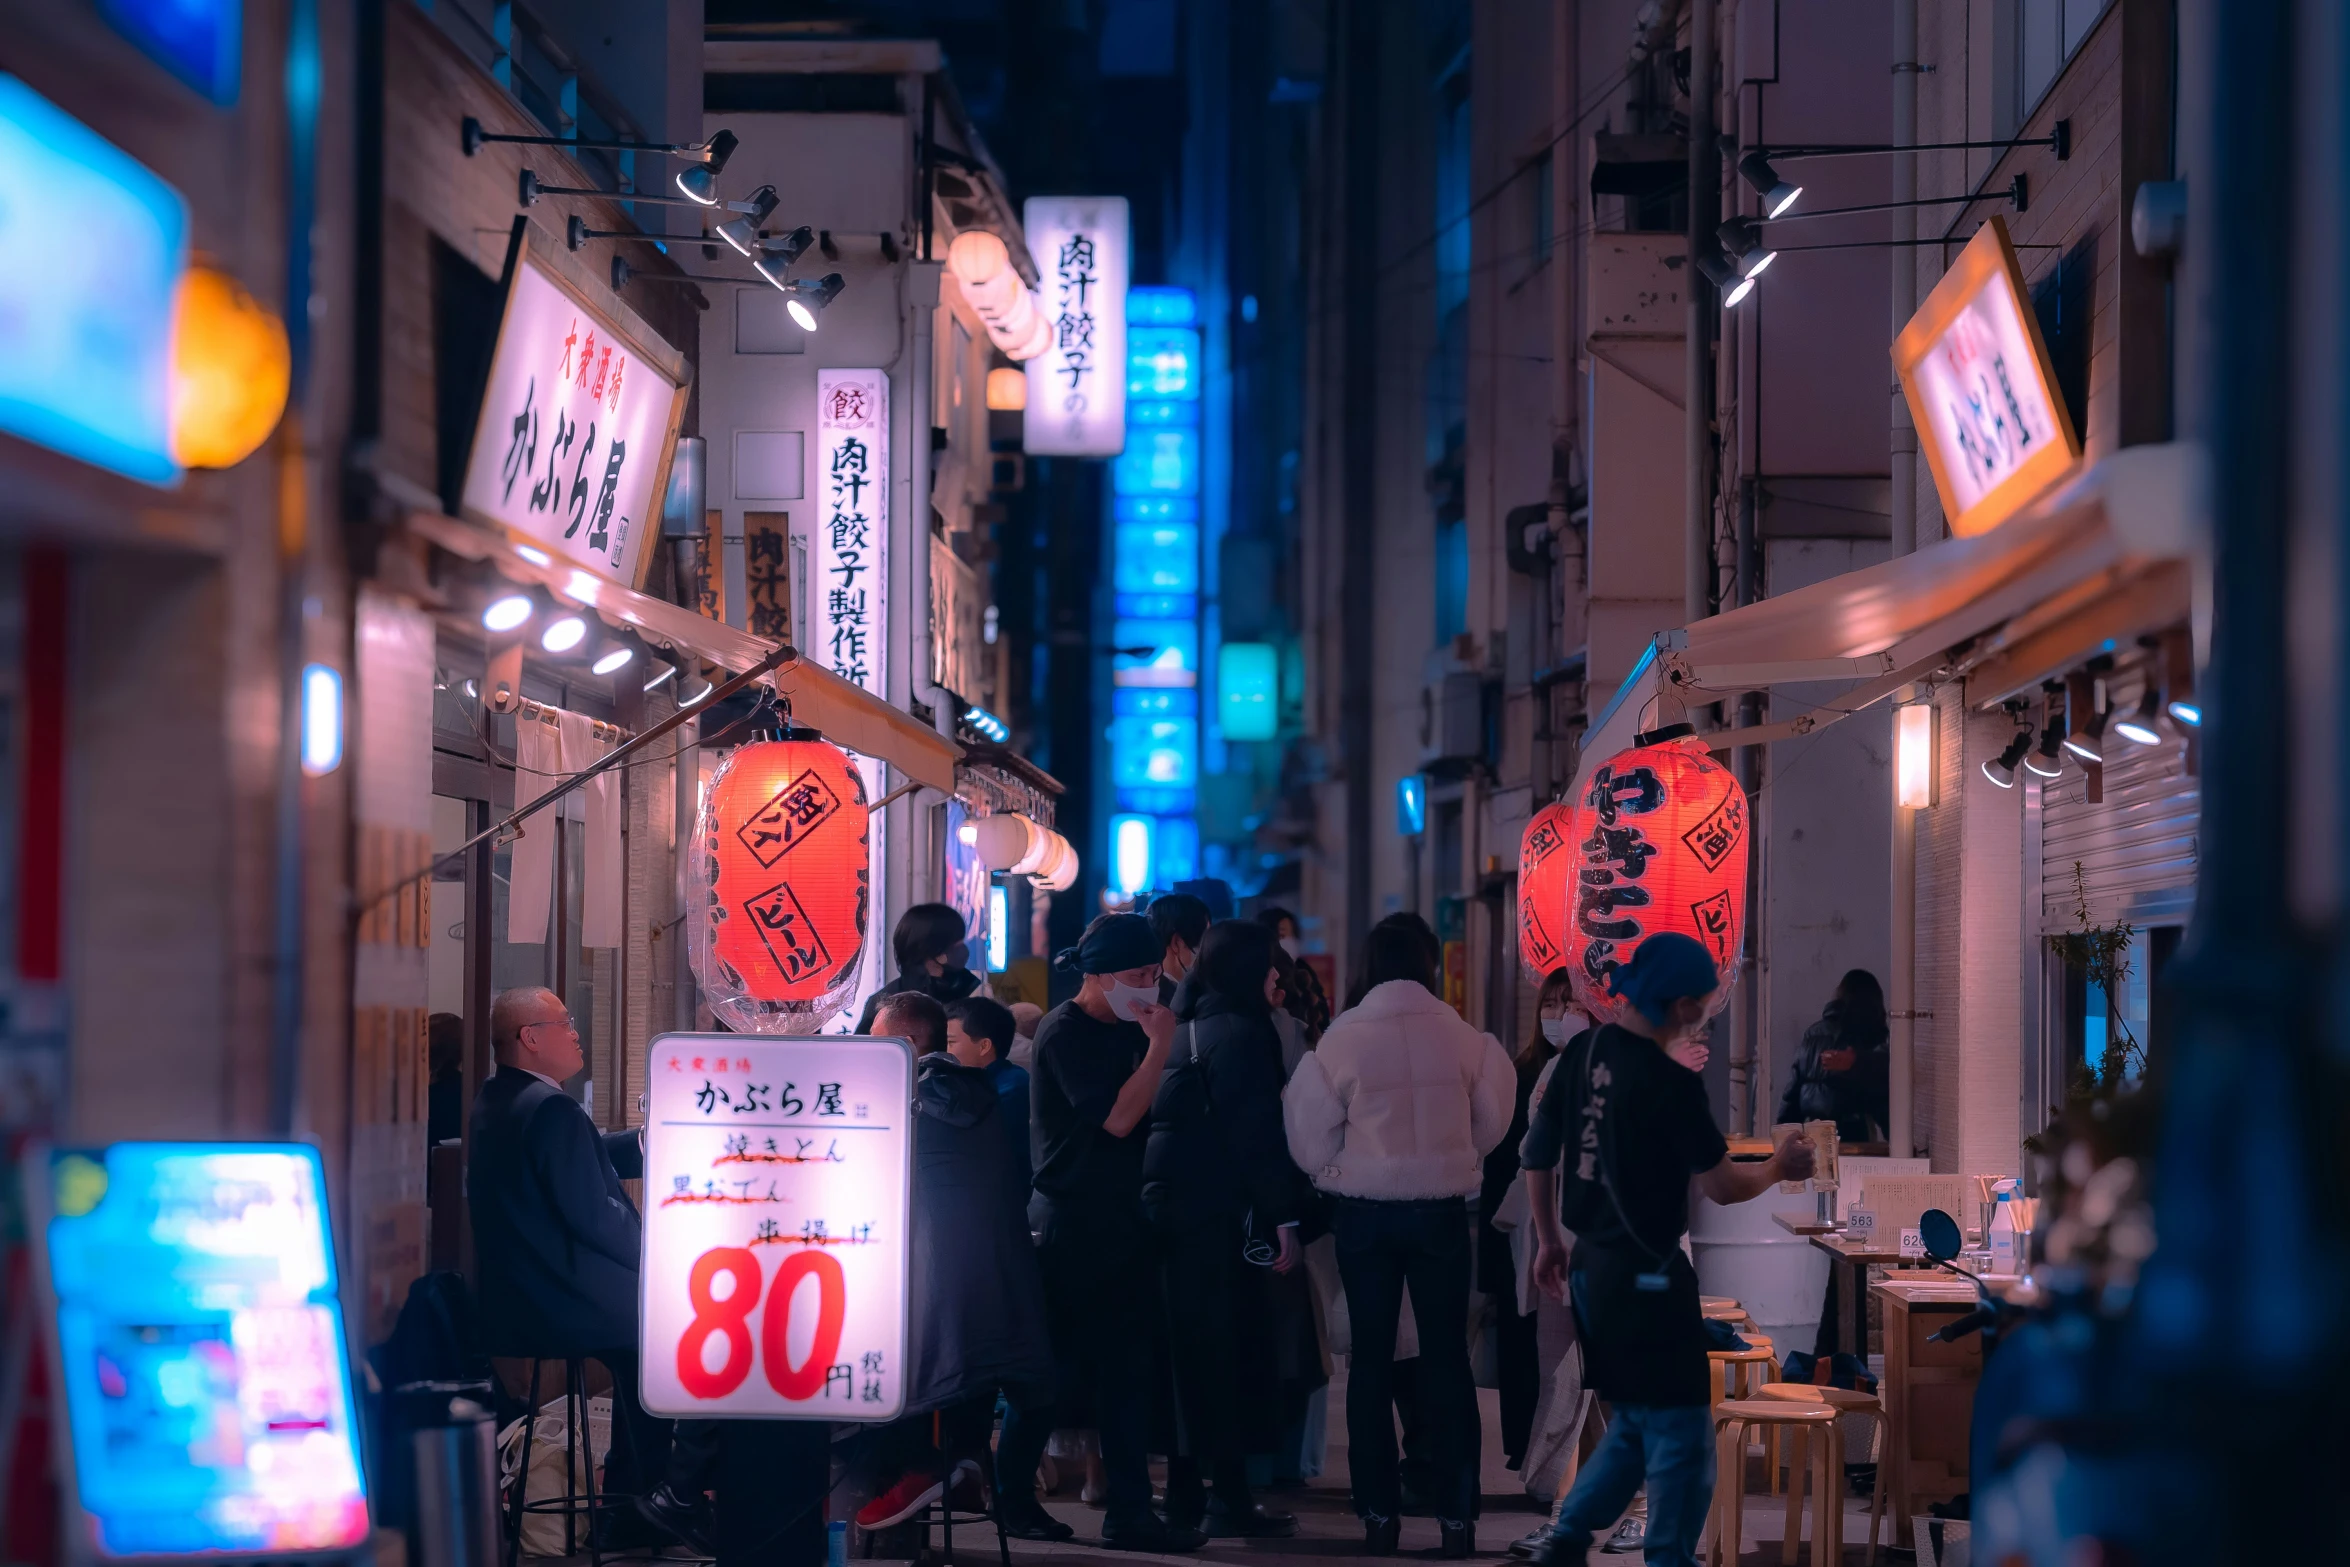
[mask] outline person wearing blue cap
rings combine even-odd
[[[1035,1501],[1031,1483],[1054,1425],[1098,1427],[1108,1498],[1101,1540],[1111,1549],[1159,1552],[1196,1550],[1206,1536],[1163,1520],[1152,1508],[1147,1449],[1153,1396],[1150,1335],[1142,1329],[1158,1308],[1157,1257],[1141,1199],[1152,1108],[1176,1030],[1176,1018],[1158,999],[1163,941],[1142,915],[1114,914],[1096,918],[1077,947],[1059,954],[1057,964],[1084,975],[1078,995],[1047,1013],[1037,1028],[1031,1077],[1031,1129],[1035,1195],[1028,1213],[1044,1277],[1047,1324],[1056,1356],[1055,1402],[1051,1409],[1018,1405],[1007,1420],[997,1453],[1007,1533],[1046,1541],[1069,1536]]]
[[[1765,1160],[1733,1164],[1699,1076],[1667,1053],[1709,1028],[1721,985],[1714,961],[1703,944],[1675,932],[1651,934],[1606,981],[1622,1004],[1621,1017],[1584,1034],[1563,1051],[1520,1150],[1539,1239],[1534,1279],[1552,1297],[1572,1300],[1590,1387],[1609,1404],[1609,1428],[1530,1556],[1541,1567],[1580,1567],[1596,1535],[1614,1525],[1645,1480],[1650,1505],[1644,1555],[1656,1567],[1692,1567],[1715,1484],[1711,1384],[1696,1274],[1680,1243],[1688,1225],[1690,1185],[1721,1205],[1749,1201],[1778,1180],[1807,1178],[1813,1162],[1809,1146],[1798,1139]]]

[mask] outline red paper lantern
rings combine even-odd
[[[713,1013],[737,1031],[759,1033],[805,1032],[819,1027],[846,1006],[858,978],[869,916],[870,870],[867,800],[862,774],[845,752],[816,738],[750,742],[735,749],[712,775],[698,815],[694,864],[695,973]]]
[[[1522,963],[1539,980],[1558,968],[1565,959],[1568,903],[1577,861],[1569,846],[1573,813],[1569,803],[1562,801],[1548,805],[1534,815],[1522,836],[1519,864],[1519,929]]]
[[[1607,977],[1649,937],[1666,930],[1692,936],[1708,947],[1726,984],[1733,976],[1744,916],[1748,844],[1747,801],[1735,778],[1711,758],[1703,742],[1685,737],[1623,751],[1594,772],[1574,806],[1568,830],[1574,875],[1563,904],[1547,905],[1565,918],[1564,953],[1579,1003],[1596,1017],[1613,1019],[1622,1003],[1607,991]]]

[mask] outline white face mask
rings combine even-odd
[[[1291,959],[1296,960],[1302,956],[1302,943],[1297,937],[1284,937],[1279,939],[1279,946]]]
[[[1590,1026],[1588,1019],[1579,1013],[1571,1011],[1559,1017],[1542,1019],[1540,1025],[1544,1040],[1554,1047],[1560,1047]]]
[[[1158,1004],[1159,996],[1156,987],[1134,987],[1113,981],[1107,988],[1106,1000],[1114,1015],[1122,1021],[1134,1022],[1142,1007]]]

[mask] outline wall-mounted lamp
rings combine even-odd
[[[2103,762],[2103,736],[2108,717],[2097,694],[2102,683],[2086,672],[2067,676],[2067,730],[2063,743],[2065,749],[2084,764],[2101,766]]]
[[[1737,168],[1741,177],[1762,199],[1764,218],[1777,218],[1784,214],[1800,197],[1803,187],[1789,183],[1778,174],[1763,150],[1756,148],[1738,159]]]
[[[519,173],[517,189],[518,204],[524,207],[534,207],[542,196],[592,197],[615,202],[698,207],[748,213],[754,209],[751,202],[722,201],[715,199],[704,201],[649,192],[609,191],[594,187],[549,186],[542,183],[533,169],[526,167]]]
[[[591,671],[598,676],[611,675],[626,667],[635,657],[634,649],[625,645],[618,645],[598,657],[591,665]]]
[[[336,770],[343,757],[343,684],[340,672],[327,664],[313,663],[305,666],[301,686],[300,740],[302,769],[306,776],[319,777]]]
[[[745,203],[735,204],[737,215],[717,225],[714,231],[740,254],[750,256],[758,242],[760,226],[773,214],[780,202],[773,185],[761,185]]]
[[[716,181],[739,144],[739,138],[731,130],[720,130],[702,149],[702,162],[679,171],[675,179],[679,190],[692,201],[705,206],[717,206]]]
[[[517,630],[527,623],[535,612],[535,603],[530,595],[523,593],[509,593],[493,599],[484,609],[480,621],[486,630],[501,634]]]
[[[587,634],[587,622],[579,615],[564,615],[550,622],[541,633],[541,648],[552,655],[566,653],[579,646]]]
[[[2043,684],[2043,722],[2038,745],[2023,759],[2026,770],[2044,779],[2052,780],[2062,775],[2062,743],[2064,732],[2061,702],[2065,688],[2055,681]]]
[[[841,274],[832,273],[817,281],[802,280],[792,283],[783,290],[787,295],[787,311],[802,330],[812,333],[818,328],[817,318],[840,293],[845,285]]]
[[[1988,780],[2001,789],[2013,789],[2017,783],[2019,766],[2034,744],[2035,733],[2024,716],[2024,705],[2020,701],[2007,704],[2007,711],[2018,727],[2008,744],[1996,758],[1985,759],[1981,769]]]
[[[1933,806],[1935,781],[1933,761],[1935,710],[1929,701],[1898,705],[1894,710],[1896,804],[1905,809],[1921,809]]]
[[[788,270],[806,251],[813,239],[813,229],[803,225],[780,239],[766,241],[760,244],[754,268],[761,277],[780,290],[789,290]]]
[[[722,131],[708,142],[697,144],[668,144],[639,141],[486,133],[478,119],[468,115],[461,122],[461,144],[465,157],[475,156],[484,143],[506,143],[584,149],[656,152],[702,163],[715,157],[721,169],[738,141],[731,131]]]

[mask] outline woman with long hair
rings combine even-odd
[[[1271,931],[1254,922],[1226,921],[1209,926],[1176,1001],[1182,1026],[1156,1096],[1143,1168],[1142,1203],[1158,1234],[1177,1428],[1166,1484],[1169,1523],[1216,1537],[1294,1533],[1295,1518],[1260,1507],[1250,1491],[1246,1459],[1273,1450],[1292,1412],[1275,1395],[1281,1376],[1274,1301],[1263,1270],[1287,1275],[1303,1258],[1298,1228],[1312,1197],[1286,1146],[1281,1113],[1281,1044],[1273,1023],[1276,946]]]
[[[1499,1396],[1503,1450],[1510,1468],[1518,1469],[1527,1447],[1540,1387],[1535,1315],[1518,1311],[1518,1283],[1509,1234],[1492,1222],[1520,1169],[1518,1151],[1528,1126],[1530,1101],[1546,1066],[1566,1044],[1591,1025],[1574,1000],[1568,971],[1562,968],[1545,976],[1537,996],[1536,1016],[1515,1058],[1514,1115],[1503,1141],[1484,1158],[1478,1233],[1478,1288],[1493,1300],[1497,1324]]]
[[[1855,968],[1844,975],[1818,1021],[1806,1030],[1795,1071],[1780,1105],[1777,1120],[1781,1122],[1836,1120],[1839,1141],[1864,1142],[1880,1139],[1889,1120],[1889,1067],[1887,1011],[1883,991],[1873,973]]]

